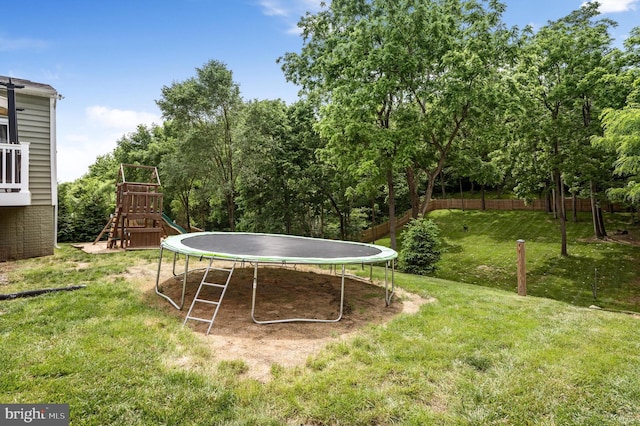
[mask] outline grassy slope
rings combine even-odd
[[[596,305],[607,308],[640,312],[640,248],[608,242],[592,242],[593,230],[589,215],[581,215],[578,223],[567,222],[568,246],[569,257],[560,256],[560,236],[558,223],[548,214],[541,212],[517,211],[519,212],[442,210],[430,213],[429,217],[440,226],[445,243],[445,252],[435,275],[440,278],[469,283],[512,291],[517,291],[516,262],[516,240],[525,239],[527,263],[527,294],[561,300],[581,306]],[[618,229],[629,229],[640,237],[640,226],[629,224],[629,217],[621,214],[606,214],[607,228],[612,232]],[[596,300],[592,291],[596,284]],[[388,241],[378,242],[388,245]]]
[[[395,274],[398,286],[438,300],[423,306],[416,315],[403,315],[384,326],[364,330],[359,336],[326,349],[303,368],[289,370],[273,365],[273,381],[265,385],[242,378],[243,361],[211,363],[211,354],[200,338],[151,306],[149,295],[139,291],[140,281],[116,276],[128,266],[140,262],[156,262],[153,254],[138,252],[92,257],[66,246],[51,257],[18,262],[2,291],[86,283],[88,288],[69,293],[56,293],[34,298],[0,302],[0,403],[52,402],[70,404],[72,424],[356,424],[640,424],[640,338],[637,317],[581,308],[544,298],[515,296],[512,292],[438,279]]]

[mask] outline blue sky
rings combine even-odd
[[[161,123],[161,115],[154,101],[160,98],[162,87],[195,76],[195,69],[212,59],[224,62],[232,72],[244,99],[282,99],[290,103],[297,98],[297,88],[286,82],[276,59],[287,52],[299,50],[303,43],[295,25],[306,11],[319,11],[320,0],[119,0],[103,1],[81,0],[22,0],[4,8],[0,30],[0,75],[22,78],[52,85],[63,97],[57,107],[58,182],[72,181],[82,176],[98,156],[112,151],[120,137],[135,130],[138,124]],[[541,27],[549,20],[555,20],[580,7],[584,0],[502,0],[508,5],[504,20],[509,25]],[[620,24],[612,33],[620,44],[632,27],[640,25],[640,0],[601,0],[601,11]]]

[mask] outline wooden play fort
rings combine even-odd
[[[110,220],[93,243],[97,243],[107,232],[107,248],[143,249],[159,247],[163,233],[163,218],[162,211],[163,195],[160,191],[160,181],[156,167],[136,165],[121,164],[117,183],[115,212],[110,215]]]

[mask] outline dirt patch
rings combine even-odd
[[[288,368],[305,364],[308,357],[317,353],[328,344],[350,336],[368,325],[385,323],[400,313],[416,313],[422,304],[432,301],[397,289],[391,305],[386,306],[384,287],[356,277],[346,277],[345,282],[344,308],[341,321],[328,323],[294,322],[267,324],[256,324],[251,317],[253,281],[254,268],[237,268],[234,272],[210,334],[205,335],[208,324],[189,320],[188,325],[210,346],[217,360],[243,360],[248,368],[246,374],[250,377],[263,381],[269,380],[271,368],[275,364]],[[292,318],[336,319],[339,315],[341,277],[315,268],[283,268],[261,267],[258,271],[258,285],[256,290],[255,319],[259,321]],[[189,272],[184,308],[179,311],[155,294],[156,306],[183,321],[203,275],[202,271]],[[160,289],[174,300],[179,300],[182,289],[182,276],[163,278],[171,275],[170,265],[163,265]],[[151,266],[130,268],[130,275],[139,279],[144,276],[146,282],[153,282],[147,292],[154,293],[155,273]],[[191,316],[211,318],[215,307],[211,305],[197,304]],[[227,275],[216,271],[207,277],[207,282],[223,282]],[[218,289],[205,289],[200,298],[217,299]]]
[[[16,263],[14,262],[0,262],[0,286],[5,286],[10,284],[9,275],[9,273],[15,269],[16,267]]]
[[[608,235],[607,240],[622,244],[630,245],[635,246],[640,246],[640,240],[636,236],[631,233],[625,234],[618,234],[614,232]]]
[[[118,252],[125,251],[125,249],[118,247],[111,248],[111,249],[107,248],[107,241],[100,241],[95,243],[87,243],[73,244],[72,246],[85,252],[91,254],[105,254]]]

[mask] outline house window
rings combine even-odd
[[[7,143],[8,141],[8,133],[9,135],[8,128],[8,119],[1,117],[0,118],[0,143]]]

